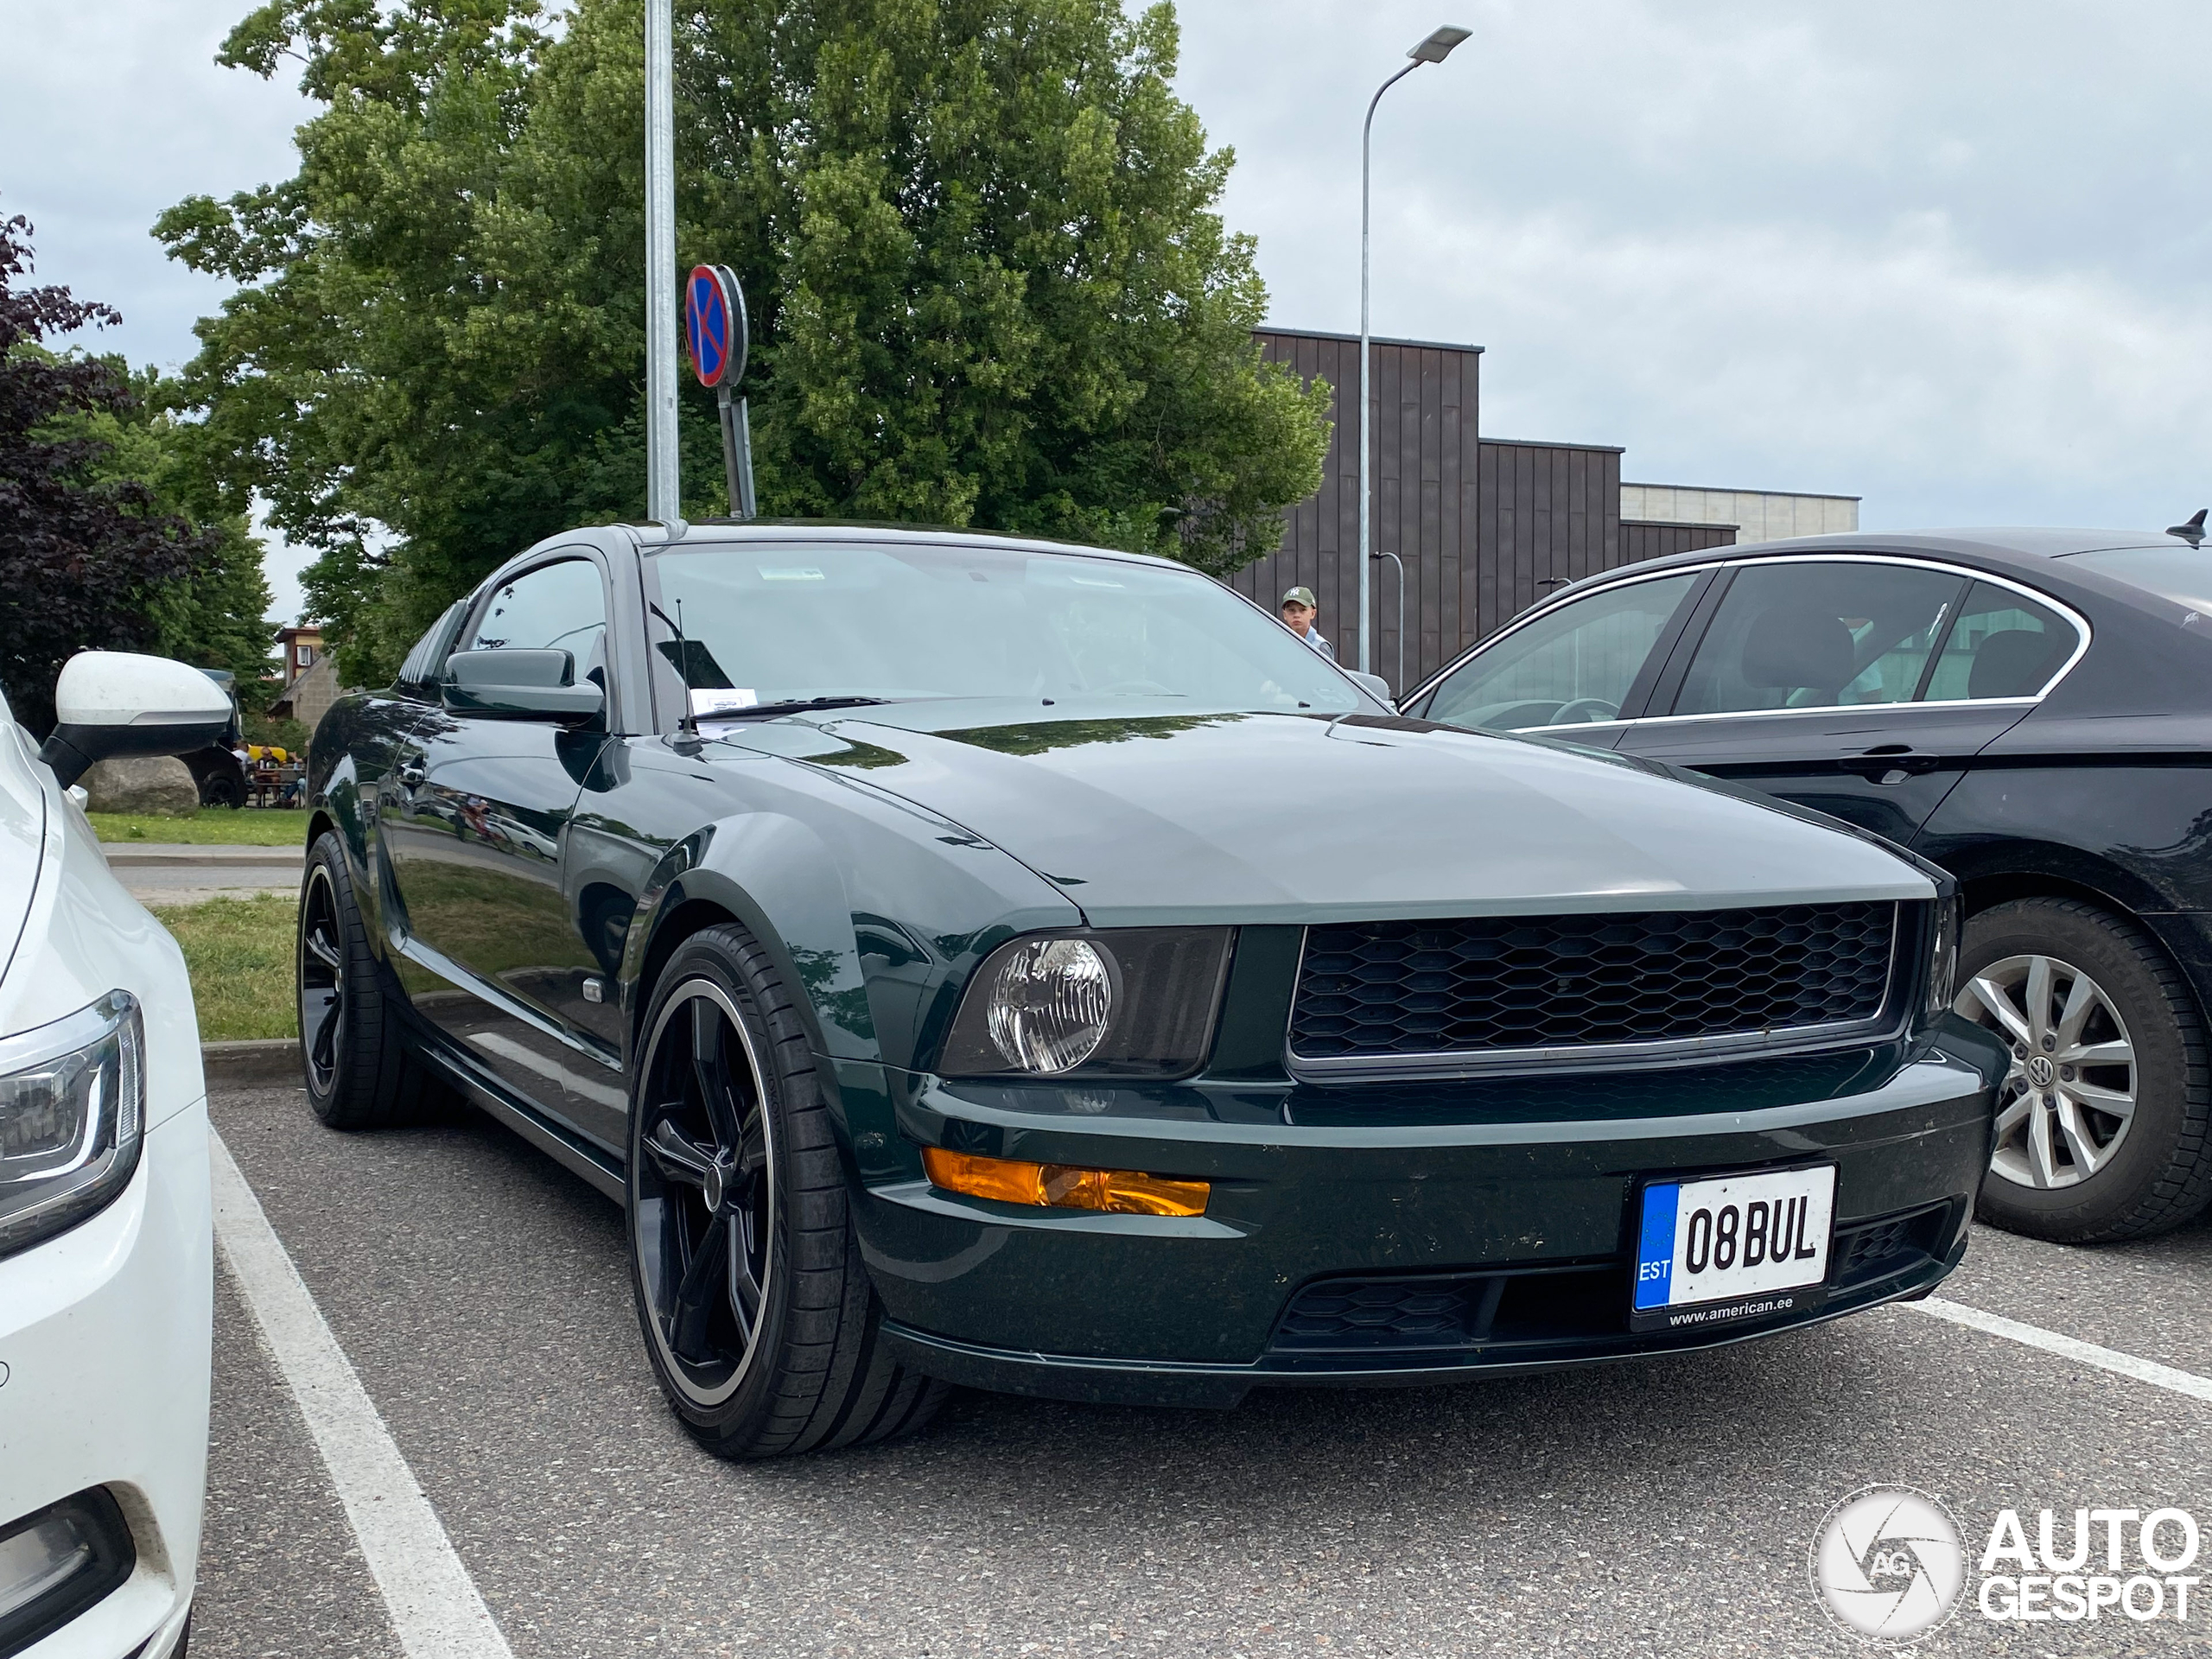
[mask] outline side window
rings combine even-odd
[[[1480,652],[1440,685],[1424,712],[1427,719],[1464,726],[1510,730],[1614,720],[1656,643],[1696,584],[1700,572],[1627,583],[1574,601],[1508,634],[1491,649]]]
[[[401,668],[396,684],[397,689],[435,696],[434,688],[442,668],[448,648],[467,606],[466,599],[452,605],[410,650]]]
[[[2037,696],[2071,654],[2079,641],[2079,632],[2055,611],[2008,588],[1977,581],[1971,588],[1944,643],[1925,696],[1932,702]]]
[[[1933,645],[1964,588],[1962,577],[1939,570],[1871,562],[1837,561],[1756,564],[1740,568],[1695,652],[1673,713],[1685,715],[1893,703],[1914,700]]]
[[[467,649],[563,649],[572,653],[575,680],[594,679],[604,687],[606,611],[602,582],[595,563],[575,558],[532,569],[495,590],[479,619]]]

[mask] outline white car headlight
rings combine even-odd
[[[1199,1070],[1208,1054],[1230,955],[1231,929],[1190,927],[1116,930],[1017,938],[999,946],[979,965],[969,984],[936,1068],[947,1077],[1186,1077]]]
[[[1110,957],[1096,944],[1085,939],[1060,938],[1026,942],[1002,954],[991,976],[985,1024],[993,1045],[1007,1065],[1033,1073],[1050,1074],[1069,1071],[1090,1058],[1103,1038],[1114,1007],[1114,973]]]
[[[128,1185],[139,1159],[144,1110],[143,1039],[139,1005],[128,993],[118,990],[58,1021],[0,1039],[0,1256],[12,1254],[75,1224],[106,1205]]]

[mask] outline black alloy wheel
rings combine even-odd
[[[449,1102],[452,1093],[408,1048],[399,1023],[404,992],[371,950],[365,925],[355,901],[344,844],[336,831],[322,834],[308,849],[302,878],[296,957],[296,980],[305,1086],[310,1106],[323,1122],[340,1130],[380,1128],[421,1121]]]
[[[654,1336],[686,1397],[703,1408],[721,1404],[734,1391],[756,1350],[772,1269],[777,1175],[774,1136],[757,1081],[760,1069],[734,1002],[720,984],[702,976],[685,981],[664,1001],[648,1040],[632,1203],[639,1278]]]
[[[729,1459],[762,1459],[888,1440],[926,1424],[950,1389],[898,1363],[878,1337],[884,1314],[861,1257],[842,1161],[806,1029],[767,952],[741,927],[719,925],[683,939],[662,969],[645,1014],[631,1093],[627,1210],[632,1281],[646,1351],[674,1412],[706,1449]]]
[[[328,1096],[335,1083],[345,1032],[346,976],[344,957],[344,935],[333,875],[326,864],[319,861],[308,868],[300,906],[297,961],[299,1022],[303,1060],[311,1096]]]

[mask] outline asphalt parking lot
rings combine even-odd
[[[486,1119],[363,1137],[324,1131],[292,1088],[217,1093],[213,1120],[513,1655],[1180,1655],[1573,1653],[1838,1655],[1871,1651],[1830,1624],[1808,1583],[1808,1542],[1832,1503],[1870,1482],[1911,1484],[1943,1500],[1977,1552],[1998,1510],[2110,1506],[2212,1512],[2212,1400],[1903,1307],[1702,1355],[1428,1391],[1258,1393],[1234,1414],[1094,1408],[965,1395],[922,1437],[886,1448],[772,1465],[732,1467],[698,1452],[665,1413],[639,1347],[614,1207]],[[213,1446],[194,1656],[398,1656],[404,1650],[302,1412],[226,1270],[219,1269]],[[2212,1225],[2159,1240],[2083,1253],[1980,1230],[1947,1300],[2212,1378]],[[1918,1648],[1926,1654],[2169,1654],[2212,1649],[2212,1612],[2177,1623],[1993,1624],[1968,1607]]]

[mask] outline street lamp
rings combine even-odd
[[[680,478],[677,444],[677,369],[672,63],[672,0],[647,0],[645,10],[645,213],[647,518],[671,526],[681,520]]]
[[[1471,32],[1465,29],[1444,25],[1408,51],[1408,62],[1383,82],[1370,101],[1363,129],[1362,152],[1361,338],[1360,351],[1357,669],[1370,672],[1369,613],[1371,555],[1370,423],[1370,162],[1372,120],[1382,96],[1401,79],[1425,63],[1442,62]]]

